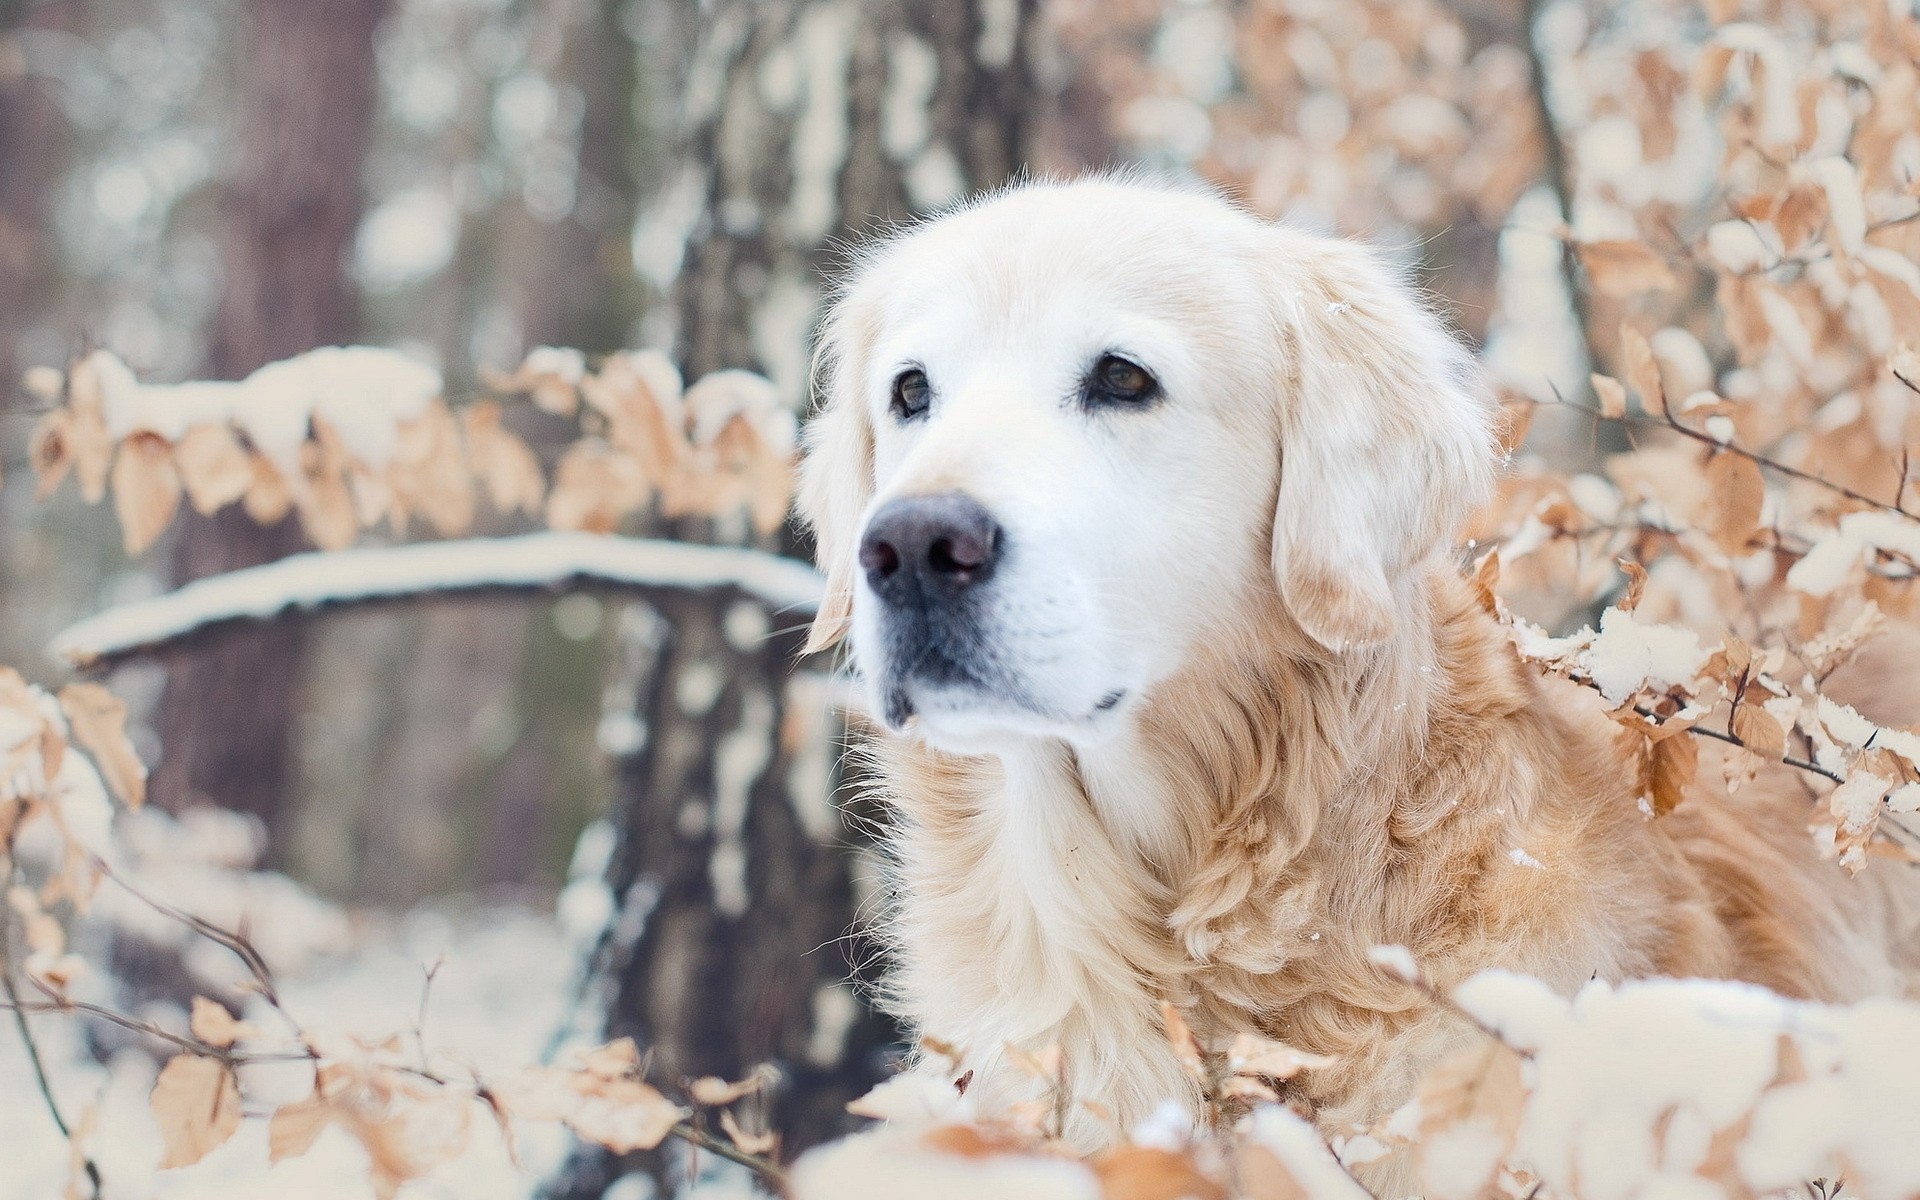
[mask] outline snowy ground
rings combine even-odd
[[[357,914],[349,952],[281,980],[287,1008],[304,1024],[377,1038],[414,1029],[428,965],[440,962],[426,1007],[426,1039],[447,1058],[485,1070],[538,1062],[567,1008],[574,970],[572,945],[548,914],[521,907],[450,904],[395,916]],[[69,1120],[95,1109],[89,1148],[104,1171],[109,1198],[352,1200],[370,1196],[362,1150],[337,1131],[328,1132],[309,1155],[268,1166],[264,1120],[248,1119],[234,1139],[191,1168],[155,1174],[161,1144],[146,1102],[158,1066],[141,1051],[122,1052],[104,1067],[88,1058],[74,1018],[42,1015],[32,1023]],[[13,1024],[0,1025],[0,1200],[34,1200],[61,1195],[68,1175],[68,1150],[47,1114]],[[566,1153],[567,1137],[559,1128],[525,1127],[516,1136],[517,1167],[492,1122],[478,1118],[469,1152],[402,1194],[415,1200],[519,1200]]]

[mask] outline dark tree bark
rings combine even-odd
[[[618,844],[608,879],[620,911],[596,953],[592,1002],[604,1004],[604,1036],[631,1036],[653,1053],[657,1078],[670,1086],[707,1073],[736,1079],[769,1062],[780,1077],[761,1114],[790,1154],[850,1128],[844,1105],[879,1078],[899,1035],[850,985],[866,964],[857,926],[854,839],[825,780],[794,769],[796,755],[831,753],[828,728],[805,729],[825,701],[792,672],[801,632],[795,619],[743,598],[685,596],[661,602],[657,650],[636,706],[648,739],[622,772]],[[688,379],[730,366],[762,370],[804,408],[808,385],[808,335],[840,246],[1012,175],[1025,161],[1034,88],[1026,65],[1035,4],[728,1],[655,7],[656,25],[700,30],[685,69],[680,167],[702,198],[673,297],[677,357]],[[670,1155],[615,1156],[584,1150],[549,1194],[586,1200],[628,1170],[651,1173],[664,1196],[676,1185]],[[738,540],[729,530],[683,523],[671,532],[691,540]],[[801,553],[789,535],[762,548]]]
[[[362,212],[361,178],[375,96],[374,35],[388,0],[251,0],[240,55],[242,126],[223,219],[224,289],[210,335],[207,368],[211,378],[236,379],[271,361],[352,338],[358,297],[346,273],[346,254]],[[271,832],[269,858],[277,857],[291,779],[294,701],[305,633],[298,622],[272,622],[229,634],[212,647],[173,660],[158,722],[163,754],[151,785],[155,799],[172,809],[213,802],[261,817]],[[210,518],[186,517],[173,566],[176,583],[269,561],[301,548],[302,538],[294,520],[263,528],[232,507]]]
[[[81,18],[76,0],[53,0],[30,5],[24,0],[0,0],[0,412],[13,401],[22,364],[17,345],[30,320],[48,310],[59,273],[50,239],[50,199],[65,158],[68,130],[49,81],[29,75],[22,39],[45,31],[76,32]]]

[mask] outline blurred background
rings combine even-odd
[[[1720,143],[1686,73],[1693,54],[1739,6],[1626,0],[283,0],[0,0],[0,380],[108,349],[148,382],[233,378],[316,346],[390,346],[438,371],[452,406],[495,388],[536,348],[663,351],[689,381],[728,367],[761,373],[794,415],[809,407],[810,329],[848,245],[1010,179],[1126,166],[1214,183],[1262,214],[1374,241],[1431,293],[1507,395],[1579,396],[1613,349],[1566,239],[1651,239],[1722,202]],[[875,897],[869,813],[839,776],[828,664],[791,673],[803,619],[731,592],[650,594],[588,589],[433,599],[235,628],[118,663],[104,678],[131,706],[130,735],[153,776],[133,855],[189,896],[272,932],[290,987],[327,1012],[411,1017],[425,977],[445,1000],[441,1034],[525,1062],[573,1039],[633,1034],[672,1078],[777,1066],[770,1121],[797,1147],[844,1127],[843,1105],[888,1066],[896,1036],[859,991],[876,962],[858,922]],[[40,500],[28,458],[46,396],[0,388],[0,659],[40,684],[70,677],[44,647],[78,618],[310,547],[300,521],[184,515],[146,552],[129,558],[111,513],[65,490]],[[575,1151],[523,1146],[524,1169],[453,1177],[436,1195],[648,1195],[687,1163]],[[153,931],[114,934],[114,1002],[172,1012],[221,972]],[[66,1153],[32,1095],[0,1096],[3,1197],[61,1178]],[[642,507],[619,518],[619,532],[806,556],[796,531]],[[140,1096],[153,1068],[126,1065],[139,1040],[50,1031],[71,1067],[71,1097]],[[1866,37],[1864,1],[1744,7],[1753,26]],[[507,424],[550,467],[579,432],[567,413],[522,405]],[[1610,445],[1584,424],[1540,420],[1528,453],[1577,467]],[[739,779],[722,753],[744,729],[767,744]],[[475,534],[523,533],[539,520],[485,512]],[[0,1033],[0,1079],[24,1067]],[[229,1163],[230,1194],[260,1182]]]

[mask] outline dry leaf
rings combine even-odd
[[[316,1097],[278,1108],[268,1123],[269,1161],[275,1163],[307,1153],[332,1120],[332,1112],[329,1105]]]
[[[1672,269],[1664,259],[1642,243],[1619,240],[1580,242],[1577,246],[1578,256],[1596,290],[1606,295],[1617,297],[1629,297],[1650,291],[1672,291],[1678,284]]]
[[[737,1148],[747,1154],[769,1156],[777,1152],[780,1142],[779,1134],[773,1132],[747,1133],[735,1119],[731,1111],[721,1111],[719,1120],[722,1129]]]
[[[1625,594],[1613,605],[1624,612],[1632,612],[1637,608],[1643,597],[1648,579],[1648,573],[1644,566],[1631,560],[1622,559],[1618,561],[1619,568],[1627,577],[1628,584]]]
[[[164,1170],[192,1165],[229,1139],[238,1128],[242,1117],[240,1096],[233,1075],[220,1060],[184,1052],[172,1058],[160,1072],[149,1099],[165,1145],[159,1168]]]
[[[292,492],[285,478],[275,466],[258,453],[249,456],[250,483],[244,498],[243,508],[250,519],[261,525],[273,525],[284,519],[294,506]]]
[[[1675,734],[1649,742],[1644,753],[1642,770],[1641,793],[1651,805],[1656,815],[1663,816],[1673,811],[1683,800],[1697,773],[1698,765],[1698,743],[1692,735]]]
[[[188,498],[197,513],[208,515],[245,496],[253,485],[253,470],[247,452],[231,429],[225,425],[207,424],[192,428],[174,448],[174,458]]]
[[[89,682],[68,684],[59,694],[59,704],[69,723],[75,741],[93,758],[109,788],[129,808],[139,808],[144,802],[147,771],[125,733],[126,705],[103,685]]]
[[[1182,1068],[1195,1080],[1204,1083],[1208,1077],[1202,1050],[1194,1033],[1182,1014],[1168,1001],[1163,1000],[1160,1004],[1160,1013],[1166,1038]]]
[[[1786,733],[1777,719],[1769,712],[1755,704],[1748,702],[1737,705],[1732,712],[1730,722],[1731,733],[1751,752],[1769,761],[1777,762],[1786,754]]]
[[[121,525],[125,551],[130,557],[144,552],[170,524],[181,500],[182,484],[172,457],[172,448],[166,440],[154,434],[143,432],[134,434],[123,441],[111,473],[116,515]]]
[[[238,1040],[257,1036],[257,1030],[252,1026],[235,1018],[224,1005],[203,996],[195,996],[191,1004],[190,1030],[194,1037],[206,1044],[221,1049],[229,1048]]]
[[[485,487],[493,507],[501,513],[524,512],[537,515],[545,496],[545,479],[536,456],[524,441],[501,426],[499,405],[489,400],[470,405],[461,415],[471,469]]]
[[[1101,1189],[1101,1200],[1226,1200],[1228,1193],[1222,1185],[1202,1174],[1187,1156],[1169,1150],[1148,1146],[1124,1145],[1102,1154],[1093,1164]]]
[[[1335,1063],[1333,1058],[1303,1051],[1282,1042],[1251,1033],[1242,1033],[1235,1037],[1228,1047],[1228,1068],[1238,1074],[1259,1076],[1276,1080],[1289,1080],[1302,1071],[1327,1067]]]
[[[1608,375],[1593,373],[1590,377],[1590,384],[1598,400],[1601,415],[1609,419],[1618,419],[1624,417],[1626,412],[1626,399],[1624,387],[1619,381]]]
[[[1639,395],[1643,409],[1651,416],[1663,417],[1667,414],[1666,401],[1657,365],[1646,337],[1630,325],[1623,324],[1620,329],[1620,349],[1626,383]]]
[[[1722,451],[1713,454],[1706,465],[1707,507],[1702,523],[1721,550],[1731,555],[1743,553],[1759,526],[1765,495],[1765,484],[1759,467],[1750,459],[1734,453]]]

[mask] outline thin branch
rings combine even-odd
[[[8,914],[0,913],[0,985],[4,985],[4,991],[46,1108],[59,1132],[78,1155],[88,1178],[94,1200],[99,1200],[103,1186],[101,1173],[94,1159],[75,1142],[74,1134],[59,1108],[41,1053],[28,1021],[28,1010],[22,1004],[13,976],[13,961],[11,919]]]
[[[1581,412],[1594,418],[1636,428],[1669,429],[1704,445],[1742,457],[1767,470],[1820,487],[1861,504],[1910,519],[1920,520],[1920,516],[1896,504],[1879,500],[1823,477],[1783,463],[1762,453],[1744,448],[1730,441],[1724,441],[1680,423],[1669,410],[1664,417],[1638,417],[1626,414],[1614,416],[1593,407],[1569,400],[1554,387],[1552,401],[1531,400],[1532,404],[1555,404]]]
[[[1793,767],[1823,777],[1837,784],[1846,782],[1843,776],[1809,760],[1786,755],[1777,761],[1787,766]],[[1723,731],[1700,725],[1690,725],[1685,731],[1694,735],[1720,741],[1739,748],[1748,749],[1747,744],[1731,731]],[[1664,724],[1664,719],[1644,706],[1635,705],[1633,712],[1659,724]]]

